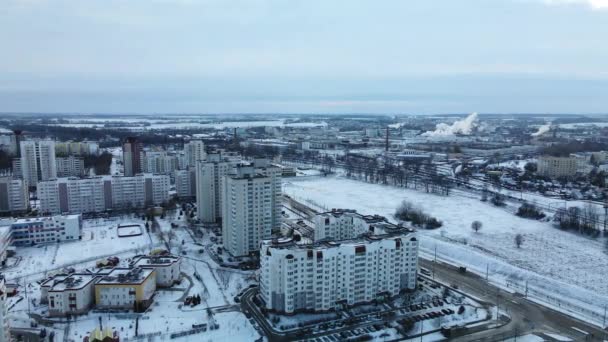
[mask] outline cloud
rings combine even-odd
[[[545,0],[546,3],[554,5],[572,5],[570,4],[579,5],[585,5],[590,7],[595,10],[608,10],[608,0]]]

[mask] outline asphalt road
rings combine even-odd
[[[499,309],[509,314],[512,318],[511,322],[499,328],[487,330],[458,338],[453,339],[453,341],[497,341],[502,340],[509,336],[518,335],[535,332],[544,332],[555,333],[577,340],[602,341],[608,338],[608,333],[595,326],[528,300],[518,295],[506,292],[491,284],[486,283],[485,279],[469,272],[463,274],[454,266],[438,262],[435,266],[435,279],[448,284],[457,284],[460,290],[494,305],[498,304]],[[420,265],[429,270],[433,270],[433,261],[420,258]],[[586,337],[581,331],[589,333]]]

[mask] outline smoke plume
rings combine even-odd
[[[472,134],[474,129],[478,126],[478,114],[475,112],[469,115],[465,118],[461,120],[456,121],[450,125],[445,123],[440,123],[436,125],[436,129],[433,131],[428,131],[422,134],[425,136],[444,136],[453,135],[457,134],[468,135]]]

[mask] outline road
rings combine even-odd
[[[550,332],[569,337],[575,340],[580,340],[586,337],[580,331],[588,331],[587,341],[601,341],[608,338],[608,333],[595,326],[528,300],[517,294],[512,294],[486,282],[483,278],[470,272],[460,273],[457,267],[439,262],[435,264],[432,261],[420,258],[420,266],[432,271],[434,266],[435,279],[448,284],[457,284],[460,290],[494,305],[498,304],[500,310],[509,314],[512,318],[511,322],[502,327],[473,334],[453,339],[453,341],[494,341],[503,340],[506,336],[520,335],[533,332]]]

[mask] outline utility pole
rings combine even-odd
[[[486,271],[486,282],[489,282],[489,264],[487,264]]]

